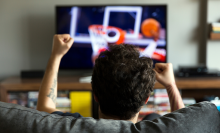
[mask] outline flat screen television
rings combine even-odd
[[[66,55],[61,59],[60,69],[92,69],[94,65],[95,60],[101,52],[108,49],[109,45],[130,44],[138,46],[141,56],[146,56],[152,58],[154,64],[160,62],[167,62],[167,6],[165,5],[109,5],[107,6],[56,6],[56,34],[70,34],[75,40],[72,46]]]

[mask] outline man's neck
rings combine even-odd
[[[104,114],[99,110],[99,118],[106,119],[119,120],[123,120],[116,117],[108,116]],[[125,121],[130,121],[134,123],[134,124],[137,123],[138,115],[139,117],[139,112],[135,115],[136,116],[130,119]]]

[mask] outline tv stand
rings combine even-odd
[[[182,96],[183,97],[188,97],[201,98],[207,95],[212,95],[219,96],[220,98],[220,78],[216,78],[212,77],[214,78],[176,78],[176,83],[177,87],[181,90]],[[7,94],[8,92],[19,91],[38,91],[40,86],[41,82],[42,79],[22,79],[19,77],[10,77],[3,80],[0,84],[0,101],[7,102]],[[85,91],[92,91],[90,83],[80,83],[79,80],[82,76],[59,76],[58,79],[58,90],[80,91],[82,90]],[[156,82],[154,88],[155,89],[162,89],[164,88],[160,83]]]

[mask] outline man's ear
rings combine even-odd
[[[96,102],[99,103],[98,99],[95,94],[93,95]]]
[[[145,105],[146,104],[147,104],[148,101],[150,96],[146,99]]]

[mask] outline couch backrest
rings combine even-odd
[[[0,102],[0,133],[70,133],[68,132],[75,133],[132,133],[142,132],[147,133],[220,133],[220,114],[217,109],[215,105],[209,102],[203,102],[195,104],[168,114],[152,121],[142,121],[138,123],[134,124],[130,122],[126,121],[118,120],[109,120],[101,119],[97,120],[92,118],[86,118],[74,119],[73,117],[65,116],[60,116],[43,112],[40,112],[36,110],[23,107],[18,105]]]

